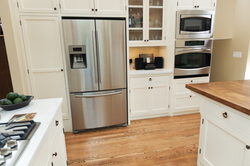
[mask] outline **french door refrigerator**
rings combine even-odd
[[[96,128],[115,125],[127,125],[127,93],[126,60],[126,49],[125,20],[117,19],[103,20],[105,19],[73,18],[75,19],[63,17],[62,21],[64,34],[64,39],[66,55],[67,75],[70,94],[71,110],[72,116],[73,132],[76,133],[80,130]]]

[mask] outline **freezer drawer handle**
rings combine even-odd
[[[91,94],[87,93],[82,95],[75,95],[75,98],[81,98],[96,97],[108,96],[111,95],[120,94],[123,92],[121,91],[113,91],[109,93],[97,94]]]

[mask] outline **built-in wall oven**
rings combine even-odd
[[[214,11],[202,10],[181,10],[176,12],[176,39],[187,38],[191,39],[194,38],[212,38],[213,36],[214,18],[215,14]]]
[[[203,40],[199,39],[193,40],[176,40],[175,57],[174,79],[182,78],[197,77],[209,76],[210,70],[211,59],[212,49],[212,40],[206,39]]]

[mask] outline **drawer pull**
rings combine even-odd
[[[190,81],[193,82],[193,80]]]
[[[150,89],[150,87],[147,88]]]
[[[153,89],[153,87],[150,88]]]
[[[56,157],[57,156],[57,152],[56,152],[51,155]]]
[[[224,118],[228,118],[228,116],[227,112],[225,112],[222,114]]]
[[[249,151],[250,147],[249,145],[248,145],[246,145],[246,149],[248,149]]]
[[[189,96],[192,97],[192,95]]]
[[[56,120],[55,123],[57,127],[59,125],[59,121]]]
[[[152,78],[149,78],[149,81],[152,81]]]

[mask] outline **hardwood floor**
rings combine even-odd
[[[149,119],[131,121],[131,125],[124,127],[114,127],[92,130],[76,134],[70,133],[65,133],[68,162],[69,166],[78,166],[82,165],[87,166],[195,166],[197,161],[200,120],[200,114],[189,114],[191,115],[186,115],[171,117],[165,117]]]

